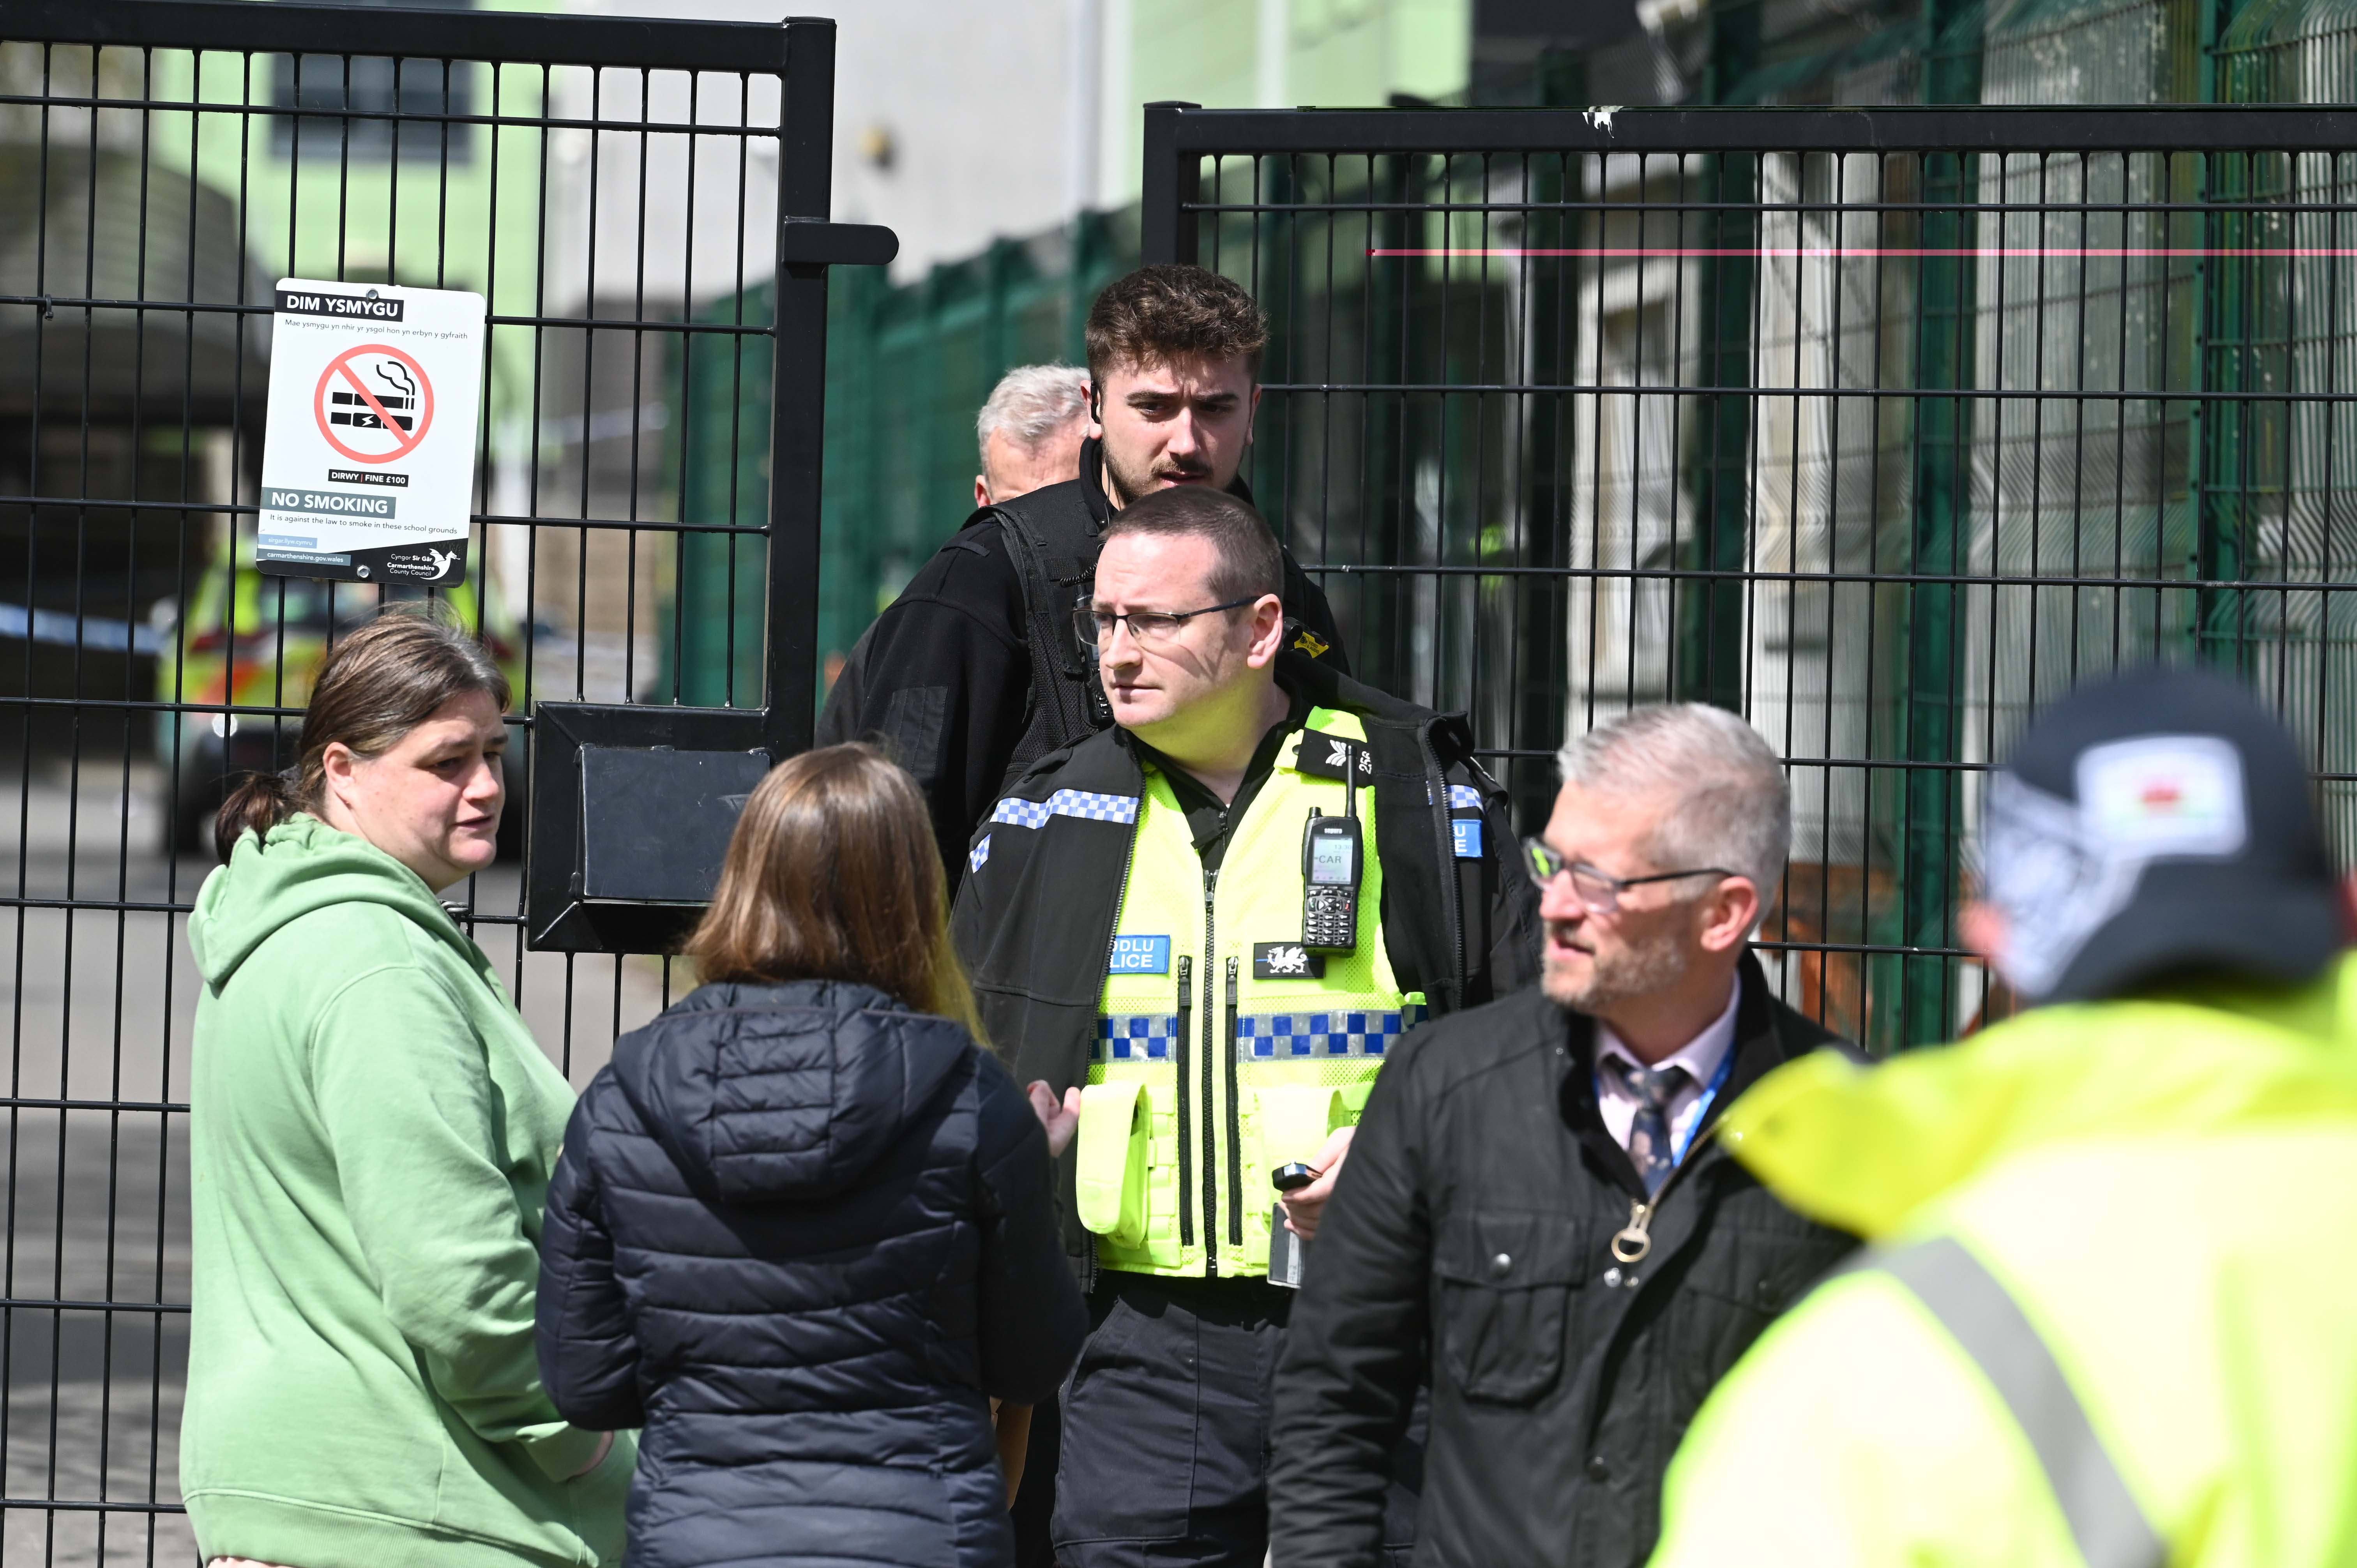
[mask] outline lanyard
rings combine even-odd
[[[1736,1042],[1730,1039],[1717,1069],[1696,1105],[1684,1137],[1674,1146],[1673,1165],[1682,1165],[1704,1124],[1713,1102],[1729,1079],[1736,1053]]]

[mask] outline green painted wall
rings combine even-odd
[[[1472,0],[1128,0],[1127,90],[1106,123],[1102,166],[1119,176],[1122,201],[1137,197],[1142,103],[1183,100],[1210,107],[1367,106],[1386,104],[1395,92],[1433,100],[1464,91],[1469,75]],[[1286,38],[1282,66],[1264,72],[1260,43],[1272,31]],[[1263,82],[1275,84],[1275,101],[1262,102]]]

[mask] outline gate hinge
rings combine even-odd
[[[779,259],[780,265],[885,265],[898,255],[899,236],[888,227],[869,224],[840,223],[814,218],[787,216],[780,225]]]

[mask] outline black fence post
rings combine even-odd
[[[826,264],[787,261],[795,225],[829,220],[834,110],[834,26],[826,20],[789,21],[778,177],[779,251],[768,575],[770,604],[765,703],[770,710],[771,744],[780,755],[808,747],[815,718],[818,673],[817,617],[819,602],[828,278]]]
[[[1200,106],[1184,102],[1156,102],[1145,105],[1140,231],[1141,259],[1144,263],[1196,263],[1199,258],[1199,224],[1191,206],[1200,200],[1200,160],[1195,154],[1180,150],[1178,134],[1179,115]]]

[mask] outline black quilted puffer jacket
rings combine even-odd
[[[625,1037],[578,1103],[547,1200],[536,1326],[546,1391],[567,1419],[592,1429],[645,1428],[629,1503],[627,1563],[637,1568],[854,1563],[995,1568],[1014,1559],[987,1397],[1033,1403],[1049,1396],[1079,1349],[1087,1316],[1059,1242],[1043,1132],[1012,1079],[961,1026],[856,985],[802,982],[776,986],[706,985]]]

